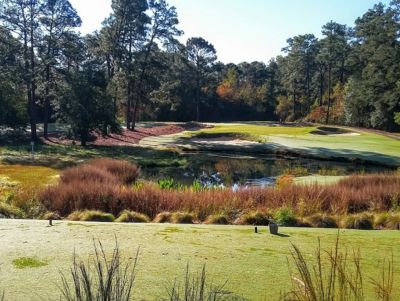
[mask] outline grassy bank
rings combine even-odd
[[[400,140],[358,129],[345,128],[347,133],[343,134],[330,134],[324,135],[314,134],[318,132],[317,127],[297,126],[294,124],[290,126],[284,126],[269,124],[213,124],[214,127],[197,131],[161,137],[144,138],[140,144],[144,146],[157,147],[165,147],[178,146],[185,149],[191,150],[195,149],[200,150],[204,149],[209,151],[226,150],[261,153],[276,152],[282,153],[287,152],[306,157],[334,160],[334,159],[350,161],[354,161],[358,160],[388,165],[400,166]],[[258,144],[242,146],[193,143],[191,138],[202,137],[214,138],[229,137],[227,138],[236,136],[240,138],[240,136],[250,135],[249,140],[263,142]]]
[[[46,299],[57,300],[59,296],[57,287],[60,283],[59,271],[68,272],[75,249],[79,258],[86,260],[93,251],[92,238],[101,239],[107,251],[111,252],[114,244],[114,237],[117,235],[122,255],[126,258],[135,256],[136,249],[140,246],[140,251],[137,280],[134,293],[135,300],[153,300],[165,295],[165,288],[177,277],[181,279],[185,272],[186,263],[190,263],[192,270],[197,271],[205,264],[212,280],[217,284],[222,284],[228,279],[226,289],[254,300],[277,300],[281,292],[290,289],[290,285],[287,261],[291,248],[291,241],[299,246],[311,261],[319,237],[324,248],[332,247],[336,238],[337,230],[293,228],[280,228],[281,236],[272,236],[266,233],[266,228],[261,228],[261,234],[254,234],[254,227],[238,226],[184,225],[154,224],[139,225],[60,222],[55,222],[55,226],[49,228],[46,221],[9,221],[0,221],[2,244],[0,256],[1,267],[0,282],[6,290],[7,300],[11,301],[24,299],[37,300]],[[350,250],[360,248],[362,255],[362,265],[366,275],[365,284],[367,291],[367,300],[374,300],[374,292],[368,277],[377,277],[384,257],[393,254],[396,269],[395,274],[399,280],[400,249],[396,247],[400,240],[400,231],[369,231],[341,230],[342,246]],[[47,264],[40,267],[20,269],[16,268],[12,261],[21,258],[31,258]],[[396,286],[396,294],[400,293]]]

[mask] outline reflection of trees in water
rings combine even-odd
[[[248,179],[255,176],[261,177],[267,174],[270,174],[274,166],[274,161],[267,161],[250,159],[221,159],[214,164],[214,170],[220,173],[223,178],[225,183],[228,185]]]

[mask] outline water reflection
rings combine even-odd
[[[190,185],[195,180],[199,180],[206,186],[212,185],[217,186],[233,186],[236,184],[242,186],[265,186],[274,185],[276,177],[284,174],[291,173],[297,176],[303,176],[315,174],[325,175],[347,175],[358,172],[367,173],[389,171],[386,167],[329,161],[323,161],[293,157],[281,158],[274,156],[251,157],[245,156],[235,156],[220,154],[193,154],[185,156],[188,162],[187,166],[183,167],[172,166],[151,168],[142,168],[142,175],[145,179],[152,180],[156,180],[170,178],[185,185]]]

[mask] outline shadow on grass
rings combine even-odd
[[[365,165],[383,165],[388,168],[400,166],[400,149],[399,152],[399,156],[393,156],[371,151],[364,151],[348,149],[333,149],[321,147],[313,147],[291,148],[285,145],[274,142],[262,143],[254,145],[212,145],[205,143],[196,143],[187,138],[180,138],[174,141],[174,145],[180,145],[184,151],[213,152],[230,152],[234,154],[251,154],[255,155],[268,154],[273,154],[278,157],[298,157],[326,161],[332,161],[356,164]]]
[[[5,146],[0,152],[0,158],[1,162],[8,164],[33,165],[37,165],[63,169],[63,168],[75,165],[89,159],[104,157],[116,158],[134,162],[144,167],[184,166],[186,161],[175,152],[166,150],[152,149],[140,147],[122,146],[91,146],[85,147],[77,146],[55,145],[37,145],[35,148],[35,156],[32,160],[30,145],[13,145]]]

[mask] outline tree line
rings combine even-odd
[[[31,140],[36,140],[40,134],[47,138],[49,133],[49,123],[57,121],[70,125],[73,135],[85,144],[93,130],[105,134],[111,131],[120,131],[122,123],[128,130],[135,130],[137,120],[211,121],[254,120],[309,121],[330,124],[342,124],[390,130],[397,130],[400,119],[400,0],[394,0],[388,6],[378,3],[357,20],[353,28],[331,21],[323,26],[321,39],[308,33],[290,38],[283,50],[284,54],[270,60],[267,64],[260,62],[225,64],[218,61],[216,49],[210,42],[200,37],[189,38],[184,44],[178,40],[181,35],[176,9],[164,0],[112,0],[112,13],[104,20],[99,31],[83,36],[79,32],[81,19],[68,0],[3,0],[0,4],[0,126],[15,128],[31,127]],[[39,132],[35,126],[43,122],[43,132]]]

